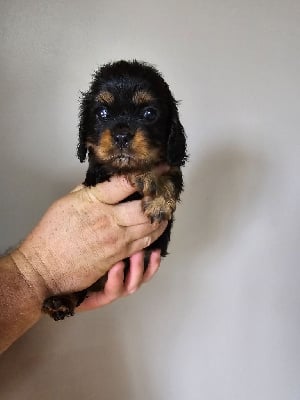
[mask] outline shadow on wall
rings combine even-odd
[[[1,194],[1,201],[0,212],[2,224],[0,236],[0,253],[7,251],[7,249],[12,248],[27,235],[54,201],[74,188],[77,184],[83,180],[84,174],[79,175],[80,170],[74,162],[77,169],[70,171],[63,170],[59,176],[57,176],[57,171],[46,172],[33,165],[28,163],[21,164],[20,160],[15,160],[17,161],[3,164],[1,181],[2,185],[5,189]]]
[[[191,176],[186,178],[186,189],[182,198],[182,204],[177,211],[175,224],[176,234],[171,240],[177,256],[192,257],[197,254],[216,246],[225,246],[234,235],[236,231],[249,221],[260,197],[267,174],[267,163],[260,155],[252,153],[243,148],[232,145],[212,150],[202,158],[198,160],[191,160]]]
[[[0,397],[9,400],[17,398],[42,398],[46,400],[61,397],[66,399],[81,400],[88,393],[104,393],[106,398],[134,398],[135,389],[132,385],[130,377],[125,371],[130,371],[135,367],[127,364],[126,353],[122,347],[122,332],[115,326],[113,308],[108,307],[98,314],[96,318],[91,318],[89,314],[69,320],[60,325],[53,325],[52,321],[43,321],[25,335],[0,358]],[[257,155],[236,146],[213,149],[201,159],[195,160],[191,155],[190,168],[191,174],[186,180],[186,188],[182,200],[182,206],[178,209],[171,246],[171,258],[174,254],[177,266],[191,264],[193,259],[202,252],[216,247],[222,250],[234,236],[237,229],[243,229],[243,225],[249,221],[261,196],[264,183],[267,177],[267,163]],[[170,272],[165,270],[160,276],[161,281],[156,288],[162,291],[160,301],[168,300],[170,292],[179,290],[168,276]],[[159,389],[152,385],[147,386],[154,393],[148,393],[146,398],[156,398]],[[174,303],[169,306],[174,310]]]
[[[92,398],[119,399],[129,391],[128,385],[130,378],[122,343],[118,336],[119,330],[108,309],[102,313],[100,321],[96,318],[90,318],[88,313],[77,318],[68,319],[62,323],[57,323],[45,317],[32,331],[27,333],[0,357],[0,397],[6,400],[25,399],[43,399],[47,400],[60,399],[88,399]]]

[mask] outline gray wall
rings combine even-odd
[[[1,109],[1,251],[13,245],[26,235],[52,201],[82,181],[86,166],[79,163],[75,156],[79,91],[87,89],[91,74],[97,66],[110,60],[137,58],[156,64],[164,74],[177,98],[182,100],[181,117],[188,134],[191,159],[185,170],[186,190],[177,214],[170,255],[164,262],[157,277],[137,294],[98,311],[79,315],[62,323],[43,320],[0,358],[0,398],[4,400],[46,399],[217,400],[292,400],[300,398],[299,291],[299,135],[300,1],[239,1],[235,0],[183,1],[175,5],[175,1],[74,1],[2,0],[0,5]]]

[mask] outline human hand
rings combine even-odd
[[[88,287],[103,275],[115,264],[121,260],[138,252],[157,239],[165,229],[167,222],[152,225],[143,213],[140,200],[117,204],[123,199],[136,191],[124,177],[113,177],[110,182],[105,182],[91,188],[80,186],[70,193],[53,204],[32,232],[19,247],[11,255],[16,265],[27,282],[29,287],[33,289],[41,301],[50,295],[78,291]]]
[[[95,309],[111,303],[119,298],[127,296],[133,293],[144,283],[150,280],[158,270],[160,263],[160,250],[154,250],[151,254],[149,263],[145,272],[144,271],[144,255],[143,251],[138,252],[130,257],[130,267],[125,279],[124,272],[125,263],[121,261],[115,264],[108,272],[108,278],[103,291],[94,292],[90,292],[85,300],[77,309],[77,311],[86,311]]]

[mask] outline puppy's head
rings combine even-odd
[[[185,133],[178,116],[177,104],[171,93],[167,84],[156,69],[146,63],[119,61],[102,67],[95,73],[89,90],[83,94],[80,112],[78,156],[82,163],[85,159],[88,150],[90,158],[99,163],[108,165],[115,170],[121,171],[133,171],[149,169],[162,162],[175,166],[182,166],[186,159],[186,148]]]

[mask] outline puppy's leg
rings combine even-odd
[[[86,297],[87,293],[87,289],[82,291],[70,294],[60,295],[50,297],[45,300],[42,307],[42,311],[47,314],[56,321],[62,320],[66,317],[73,316],[75,307],[79,306]]]
[[[163,220],[171,220],[173,214],[176,208],[176,203],[179,199],[180,194],[183,188],[182,174],[179,168],[173,167],[165,175],[158,176],[152,172],[144,173],[130,179],[143,196],[143,209],[145,213],[150,219],[152,222],[157,221],[159,222]]]

